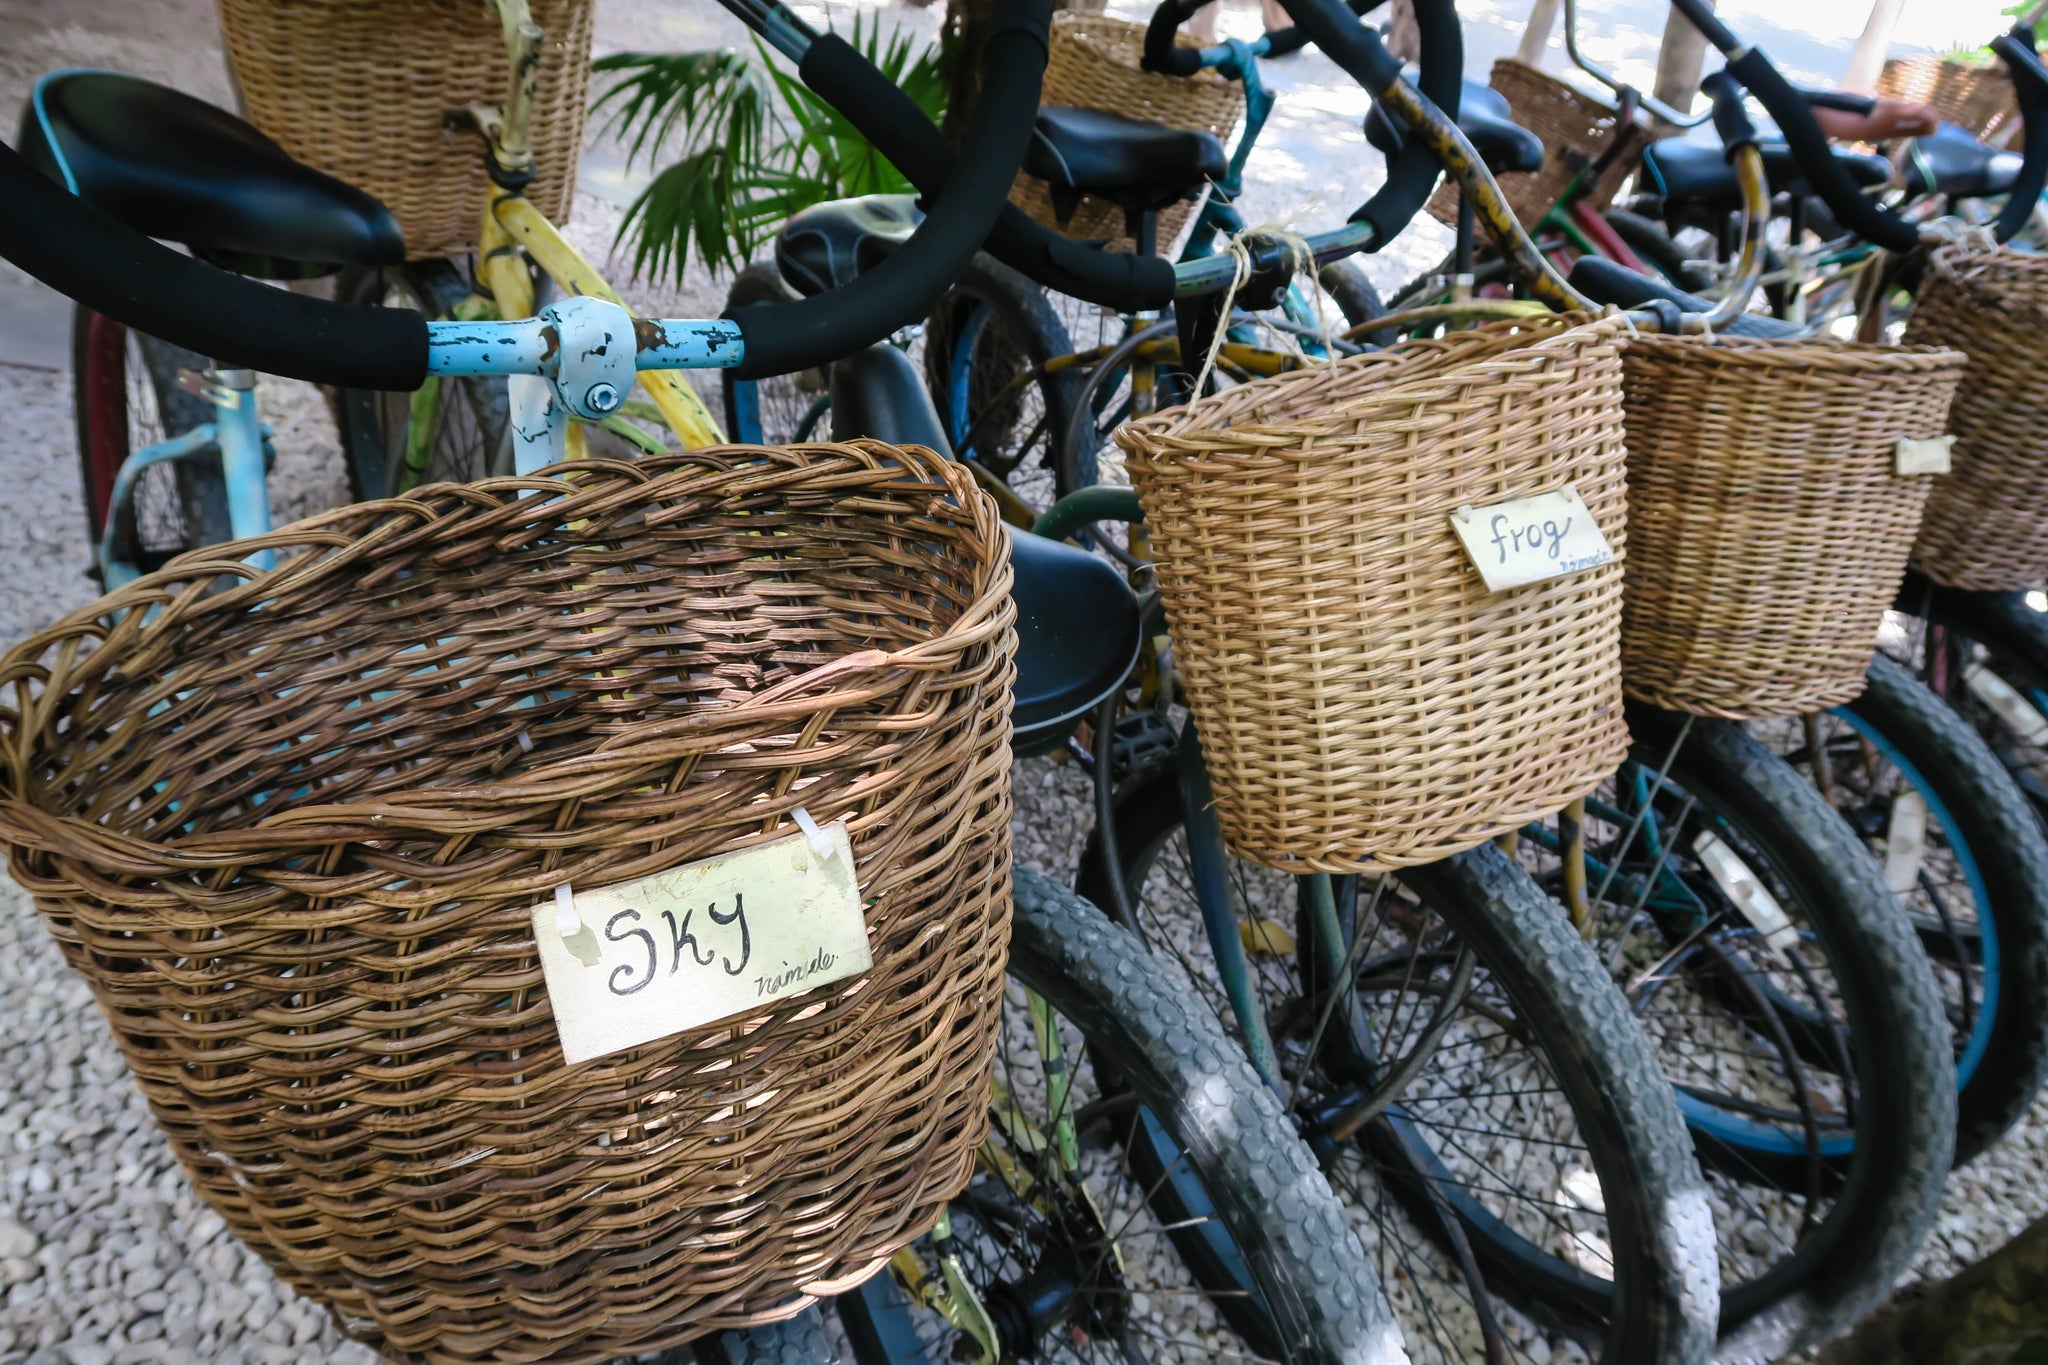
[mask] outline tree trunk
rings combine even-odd
[[[970,124],[979,95],[981,58],[994,17],[1002,0],[949,0],[941,40],[952,64],[948,106],[943,128],[948,139],[958,145]],[[1101,12],[1107,0],[1054,0],[1054,10],[1072,9],[1083,12]]]
[[[1541,68],[1551,33],[1555,27],[1562,0],[1535,0],[1517,50],[1517,59],[1528,66]]]
[[[1682,114],[1689,112],[1700,85],[1706,42],[1704,36],[1674,8],[1670,10],[1660,46],[1655,84],[1652,94],[1656,98]]]
[[[2034,1223],[2005,1247],[1947,1280],[1907,1292],[1853,1332],[1820,1351],[1817,1365],[2023,1365],[2048,1360],[2048,1218]]]
[[[1903,8],[1904,0],[1876,0],[1863,30],[1852,52],[1841,82],[1842,88],[1853,91],[1874,92],[1898,21]]]

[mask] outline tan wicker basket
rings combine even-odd
[[[1804,714],[1860,695],[1884,614],[1894,601],[1933,476],[1896,474],[1897,442],[1941,435],[1964,361],[1956,351],[1836,341],[1644,336],[1626,352],[1630,554],[1623,635],[1624,684],[1630,695],[1668,709],[1738,719]]]
[[[200,1194],[277,1273],[394,1361],[607,1361],[792,1312],[920,1234],[969,1177],[985,1119],[1007,948],[1012,617],[1007,541],[993,505],[960,469],[926,451],[868,444],[730,448],[580,465],[551,479],[448,485],[324,514],[259,540],[190,553],[20,645],[0,663],[0,846],[72,965],[90,984],[162,1129]],[[527,912],[560,883],[599,889],[788,833],[799,803],[820,821],[849,820],[874,963],[872,973],[576,1066],[565,1066]],[[280,551],[280,568],[218,590],[257,544]]]
[[[1207,131],[1226,141],[1244,114],[1243,86],[1207,70],[1186,78],[1148,73],[1139,68],[1145,25],[1102,15],[1065,11],[1054,15],[1041,99],[1043,106],[1084,108],[1114,113],[1178,129]],[[1059,222],[1047,183],[1021,172],[1010,194],[1011,202],[1042,224],[1076,240],[1108,239],[1114,251],[1134,251],[1121,208],[1093,196],[1084,196],[1069,221]],[[1177,241],[1199,204],[1185,201],[1158,213],[1157,238],[1161,252]],[[1184,32],[1178,38],[1183,45],[1199,45]]]
[[[474,125],[458,118],[474,105],[500,106],[510,78],[504,42],[496,13],[480,0],[217,0],[229,65],[251,121],[295,157],[375,195],[398,215],[413,260],[474,251],[485,205],[484,144]],[[594,0],[532,0],[532,16],[546,31],[531,128],[538,176],[527,192],[534,205],[559,226],[569,219],[585,127]]]
[[[1532,230],[1564,193],[1576,175],[1609,148],[1619,125],[1618,110],[1611,102],[1508,56],[1495,61],[1488,83],[1508,101],[1516,123],[1538,136],[1547,151],[1542,169],[1531,173],[1505,175],[1499,180],[1503,195],[1524,227]],[[1616,160],[1595,185],[1589,200],[1593,208],[1604,211],[1640,161],[1640,145],[1648,144],[1648,131],[1640,126],[1630,132],[1639,145]],[[1445,178],[1427,203],[1430,214],[1449,226],[1457,221],[1457,185]]]
[[[1925,52],[1885,61],[1879,77],[1878,95],[1929,105],[1946,121],[1957,124],[1987,143],[2011,129],[2017,118],[2017,101],[2009,77],[1996,63],[1976,65]]]
[[[1954,469],[1933,491],[1913,556],[1916,565],[1937,583],[1957,588],[1995,591],[2048,588],[2048,386],[2048,258],[2034,253],[1954,244],[1932,252],[1905,336],[1911,342],[1952,347],[1969,355],[1965,379],[1950,416]]]
[[[1179,669],[1202,737],[1226,840],[1237,854],[1286,870],[1379,871],[1441,859],[1559,808],[1610,774],[1627,749],[1619,686],[1620,564],[1489,594],[1452,529],[1456,510],[1575,487],[1619,556],[1626,540],[1618,320],[1581,317],[1495,324],[1258,381],[1123,427],[1117,434],[1146,514]]]

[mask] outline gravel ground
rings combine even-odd
[[[321,1310],[289,1294],[190,1194],[156,1134],[82,982],[66,971],[24,894],[0,881],[0,1062],[0,1362],[83,1365],[117,1361],[369,1362],[372,1353],[340,1338]],[[0,446],[13,514],[0,521],[0,647],[92,600],[71,440],[71,398],[59,339],[36,366],[0,365],[0,399],[15,417]],[[61,66],[98,65],[146,75],[224,104],[231,101],[210,5],[201,0],[167,0],[147,6],[104,0],[0,0],[0,107],[17,109],[36,73]],[[1367,193],[1379,174],[1356,131],[1365,97],[1311,53],[1275,67],[1268,79],[1281,97],[1246,198],[1249,218],[1309,230],[1332,222]],[[1937,1276],[1990,1251],[2048,1208],[2039,1173],[2048,1157],[2048,1100],[2025,1126],[1951,1184],[1949,1201],[1918,1271]],[[309,386],[266,379],[262,397],[281,455],[273,502],[280,521],[339,501],[344,486],[333,431],[320,398]],[[1055,760],[1032,760],[1017,765],[1019,860],[1051,871],[1071,868],[1090,819],[1079,774]],[[710,0],[599,0],[597,48],[692,48],[742,39],[742,29]],[[624,166],[619,149],[594,132],[569,234],[586,253],[602,260],[641,173]],[[1472,0],[1465,7],[1472,74],[1512,47],[1522,0]],[[624,292],[643,311],[683,316],[718,311],[723,285],[695,269],[678,286],[631,282]],[[1446,234],[1426,220],[1367,266],[1377,284],[1389,289],[1441,256]],[[0,331],[50,302],[0,262]],[[1639,0],[1594,0],[1588,22],[1656,23],[1659,6]],[[1641,64],[1655,44],[1625,30],[1597,51],[1606,60]],[[1578,1359],[1575,1348],[1530,1329],[1521,1343],[1532,1360]],[[1831,49],[1808,39],[1798,53],[1794,66],[1816,67]],[[930,29],[933,12],[895,8],[902,21]],[[1255,28],[1250,10],[1227,14],[1226,32]],[[833,0],[831,14],[879,6],[876,0]]]

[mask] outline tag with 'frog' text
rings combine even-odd
[[[577,1063],[765,1006],[868,971],[872,965],[849,837],[843,820],[814,830],[627,883],[590,890],[566,891],[531,912],[546,984],[567,1062]]]
[[[1451,515],[1452,526],[1489,590],[1495,592],[1612,563],[1614,553],[1572,484],[1559,491],[1480,507],[1462,507]]]

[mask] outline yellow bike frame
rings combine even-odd
[[[533,171],[530,131],[543,31],[532,19],[528,0],[489,0],[501,18],[511,78],[502,108],[477,107],[471,111],[488,142],[489,165],[498,173],[492,177],[478,238],[476,290],[457,307],[457,317],[510,320],[533,316],[536,300],[526,262],[529,258],[566,294],[595,297],[624,307],[621,296],[518,188]],[[638,384],[685,449],[721,444],[725,436],[687,379],[677,371],[641,371]],[[422,471],[426,452],[411,445],[431,439],[442,386],[432,379],[413,396],[407,462]],[[583,454],[582,427],[570,429],[567,453],[573,458]]]

